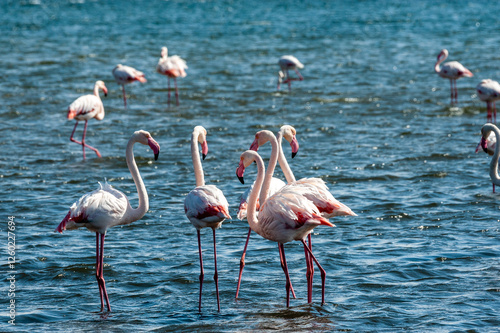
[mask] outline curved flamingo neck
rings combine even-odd
[[[278,160],[283,173],[287,181],[287,183],[291,183],[296,181],[296,179],[291,169],[283,152],[282,145],[283,134],[281,130],[278,133],[277,140],[279,149],[279,153]]]
[[[247,215],[247,220],[251,229],[259,234],[260,234],[260,224],[259,224],[256,212],[257,200],[258,195],[261,191],[265,176],[264,177],[265,170],[264,163],[261,157],[255,152],[255,161],[257,165],[257,176],[252,189],[250,193],[248,198]],[[263,202],[262,200],[261,205],[262,207]]]
[[[93,93],[96,97],[97,96],[100,100],[99,91],[99,86],[97,84],[94,86]]]
[[[129,141],[127,145],[126,152],[126,159],[127,165],[131,174],[137,189],[139,202],[139,206],[135,209],[130,207],[124,218],[126,223],[130,223],[140,219],[145,215],[149,208],[149,201],[147,192],[145,186],[141,177],[137,166],[135,160],[133,152],[133,146],[137,140],[134,136]]]
[[[261,206],[264,203],[268,196],[271,183],[276,165],[278,161],[279,149],[278,142],[275,136],[272,132],[269,132],[269,140],[271,144],[272,148],[271,156],[269,160],[267,170],[265,170],[265,176],[261,191],[260,190],[260,194],[259,201]]]
[[[500,131],[497,126],[491,125],[491,129],[495,134],[497,142],[494,153],[490,165],[490,171],[489,169],[490,176],[492,183],[496,185],[500,185],[500,177],[498,173],[498,167],[500,155]]]
[[[192,159],[194,170],[196,182],[196,187],[205,185],[203,170],[201,161],[199,153],[198,142],[198,138],[200,134],[197,130],[192,133],[191,144],[191,151]]]
[[[435,65],[435,72],[440,74],[441,70],[440,64],[446,60],[448,56],[445,53],[443,56],[438,59]]]

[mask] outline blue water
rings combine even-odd
[[[0,209],[3,253],[0,331],[36,332],[223,331],[334,331],[497,332],[500,325],[499,196],[492,193],[488,171],[490,159],[485,153],[474,154],[486,116],[486,105],[477,98],[474,87],[484,78],[500,80],[499,2],[459,1],[436,2],[362,1],[358,2],[310,1],[52,1],[1,1],[0,63],[2,67],[0,121]],[[331,219],[337,228],[318,227],[314,231],[314,252],[327,273],[325,305],[321,305],[320,278],[315,274],[313,304],[307,304],[303,247],[296,241],[285,246],[296,298],[285,308],[285,279],[280,266],[276,244],[252,235],[239,300],[234,300],[239,262],[248,225],[235,218],[240,194],[245,190],[234,174],[241,153],[249,147],[258,129],[277,131],[282,124],[294,125],[300,145],[299,153],[290,163],[297,177],[322,177],[336,197],[360,216]],[[111,228],[106,236],[104,274],[113,312],[101,314],[95,274],[95,235],[85,230],[69,231],[61,235],[53,232],[74,201],[104,180],[126,193],[135,207],[138,197],[124,158],[125,145],[134,130],[147,129],[161,145],[160,159],[154,162],[151,151],[142,146],[135,149],[136,159],[150,196],[150,209],[144,218],[128,226]],[[197,124],[208,129],[209,154],[203,165],[207,183],[216,185],[226,194],[234,220],[226,221],[217,234],[221,314],[216,311],[211,230],[202,231],[205,271],[202,314],[197,311],[199,267],[196,232],[183,213],[183,198],[195,185],[190,152],[190,133]],[[95,80],[104,80],[110,92],[103,102],[107,113],[103,121],[89,120],[87,143],[98,148],[103,157],[98,159],[90,150],[83,161],[81,148],[68,140],[75,122],[66,120],[66,107],[79,96],[91,92]],[[163,45],[188,61],[188,77],[179,80],[180,106],[167,106],[167,79],[154,71]],[[444,47],[475,76],[458,80],[459,104],[449,104],[449,83],[433,72],[436,55]],[[8,277],[13,271],[7,264],[8,216],[14,216],[16,241],[15,326],[8,324]],[[294,54],[304,65],[302,82],[294,81],[291,92],[276,89],[279,55]],[[110,71],[120,62],[144,71],[149,82],[127,85],[128,108],[124,110],[120,87],[115,84]],[[250,166],[245,176],[248,183],[255,178],[256,169]],[[259,150],[266,160],[271,150],[267,145]]]

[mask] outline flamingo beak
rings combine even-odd
[[[245,167],[242,160],[241,159],[238,168],[236,170],[236,174],[239,180],[243,185],[244,183],[244,175]]]
[[[204,160],[206,157],[208,153],[208,148],[207,141],[205,141],[201,144],[202,150],[202,159]]]
[[[258,139],[256,138],[251,145],[249,149],[254,151],[258,151],[259,148]]]
[[[76,110],[68,110],[67,119],[70,120],[74,119],[74,117],[75,117],[77,113]]]
[[[292,158],[294,158],[295,157],[297,153],[299,148],[299,144],[295,136],[296,135],[294,135],[290,144],[290,145],[292,149]]]
[[[148,144],[149,146],[152,150],[154,154],[154,157],[155,161],[158,160],[160,149],[160,145],[152,138],[148,138]]]
[[[483,137],[482,136],[481,140],[476,149],[476,153],[478,150],[480,145],[481,147],[485,153],[488,153],[487,148],[488,148],[487,146],[487,142],[485,138]]]

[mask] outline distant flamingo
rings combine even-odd
[[[494,148],[494,153],[492,159],[490,163],[490,168],[489,172],[493,187],[493,193],[495,193],[495,185],[500,185],[500,177],[498,173],[498,167],[500,155],[500,146],[496,144]],[[490,138],[491,133],[494,133],[497,143],[500,139],[500,131],[496,125],[489,123],[483,125],[481,130],[482,136],[480,144],[484,151],[488,153],[488,142]]]
[[[292,149],[292,158],[298,153],[299,145],[296,136],[296,130],[291,126],[285,125],[280,128],[277,139],[272,132],[266,131],[259,132],[259,140],[255,140],[250,149],[257,151],[259,147],[268,142],[271,142],[272,148],[272,156],[279,155],[278,159],[281,167],[286,178],[289,184],[285,187],[279,191],[294,191],[302,195],[313,203],[318,209],[323,217],[328,218],[346,215],[357,216],[351,209],[334,198],[323,180],[319,178],[304,178],[296,181],[281,148],[281,142],[283,137],[290,142]],[[312,262],[312,258],[308,256],[307,250],[306,255],[308,271],[307,270],[308,288],[308,303],[312,302],[312,283],[314,271]],[[276,164],[276,157],[270,159],[268,168],[266,178],[271,174]],[[308,235],[309,244],[309,248],[312,249],[312,245],[311,234]],[[240,280],[242,267],[240,260]],[[242,258],[243,259],[245,254],[246,244]],[[261,199],[265,194],[261,193]],[[247,244],[249,238],[247,236]],[[265,179],[264,184],[267,184]]]
[[[458,102],[458,93],[456,85],[456,80],[462,77],[471,77],[474,75],[470,71],[457,61],[445,62],[441,68],[440,65],[448,56],[448,50],[444,49],[437,55],[437,61],[435,65],[435,71],[440,77],[450,79],[451,99],[451,103]]]
[[[186,77],[186,73],[185,71],[188,67],[185,60],[180,57],[175,55],[168,57],[168,51],[167,47],[162,47],[161,56],[159,60],[156,68],[157,72],[168,77],[168,105],[170,105],[170,78],[174,79],[175,88],[176,104],[179,105],[179,95],[176,80],[177,77]]]
[[[286,277],[287,308],[289,305],[291,285],[283,244],[295,240],[301,241],[305,250],[314,261],[320,270],[322,279],[322,303],[325,303],[325,283],[326,273],[314,256],[304,240],[309,233],[316,227],[320,225],[335,226],[326,219],[320,216],[318,209],[307,199],[301,195],[290,191],[280,191],[271,197],[267,198],[261,206],[258,216],[256,214],[256,205],[257,197],[262,191],[266,192],[269,189],[263,188],[265,168],[261,157],[255,151],[249,150],[241,155],[239,164],[236,173],[240,181],[244,183],[243,177],[245,168],[249,166],[252,162],[256,162],[258,172],[254,187],[249,197],[247,219],[250,226],[253,230],[266,239],[277,242],[282,263],[282,267]]]
[[[278,63],[281,69],[278,73],[278,81],[277,90],[280,90],[280,85],[283,81],[283,83],[288,83],[289,92],[291,90],[291,81],[298,80],[302,82],[303,78],[297,68],[301,69],[305,67],[297,58],[291,55],[285,55],[279,58]],[[297,74],[299,78],[298,79],[294,78],[290,78],[289,74],[289,70],[294,70]]]
[[[94,86],[93,95],[85,95],[78,98],[69,105],[68,110],[67,119],[70,120],[75,119],[77,120],[70,138],[70,141],[82,145],[83,153],[83,157],[85,160],[85,147],[86,147],[94,151],[98,157],[102,157],[97,149],[86,144],[85,139],[87,128],[87,124],[88,120],[94,118],[98,120],[102,120],[105,114],[104,107],[99,95],[99,88],[104,91],[105,96],[107,96],[107,89],[103,81],[96,81]],[[85,120],[85,124],[81,143],[73,138],[76,129],[79,121]]]
[[[500,100],[500,84],[496,81],[489,79],[485,79],[480,82],[476,87],[479,99],[487,103],[487,121],[491,122],[493,121],[492,114],[494,115],[494,121],[496,124],[496,100]]]
[[[204,160],[208,152],[208,146],[206,140],[207,130],[201,126],[196,126],[193,131],[191,138],[191,152],[196,182],[196,188],[189,192],[184,201],[184,207],[186,215],[190,221],[197,230],[199,255],[200,259],[200,278],[199,311],[201,311],[201,304],[202,290],[204,275],[201,245],[200,230],[206,227],[211,227],[213,232],[215,272],[214,279],[216,287],[218,311],[220,312],[220,307],[217,266],[215,230],[220,227],[222,223],[226,218],[231,219],[228,210],[228,203],[223,193],[214,185],[205,185],[203,170],[199,154],[198,143],[200,143],[202,148],[202,155]]]
[[[122,86],[123,97],[124,101],[124,107],[126,108],[127,106],[125,89],[125,85],[137,81],[143,83],[147,82],[144,73],[135,69],[131,67],[118,64],[112,71],[114,77],[117,83]]]
[[[99,182],[99,188],[92,192],[87,193],[74,203],[65,217],[55,230],[61,233],[65,230],[73,230],[81,227],[85,227],[91,231],[96,233],[96,276],[99,287],[101,303],[101,311],[104,311],[104,298],[106,302],[108,311],[111,311],[110,304],[103,277],[104,239],[108,228],[119,225],[124,225],[129,224],[142,218],[149,209],[149,202],[147,192],[134,159],[133,148],[134,143],[138,142],[144,145],[149,145],[153,152],[156,160],[159,154],[160,148],[159,144],[151,137],[150,133],[141,130],[134,133],[128,142],[126,150],[126,162],[138,191],[139,205],[136,209],[132,208],[127,197],[121,192],[115,189],[110,185],[106,181],[104,185]]]

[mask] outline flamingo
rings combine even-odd
[[[185,60],[177,55],[175,55],[168,57],[168,51],[167,47],[162,47],[161,53],[161,57],[159,60],[156,68],[157,72],[168,77],[168,105],[170,105],[170,78],[173,78],[175,86],[175,90],[176,102],[179,106],[179,95],[176,80],[177,77],[186,77],[186,73],[185,71],[188,67]]]
[[[471,77],[474,75],[470,71],[457,61],[445,62],[441,68],[440,65],[448,56],[448,49],[443,49],[437,57],[437,61],[435,65],[435,71],[440,77],[450,79],[451,99],[451,103],[458,102],[458,93],[456,85],[456,80],[462,77]]]
[[[260,193],[262,199],[262,191],[265,193],[269,189],[263,188],[265,170],[263,161],[259,154],[252,150],[248,150],[241,155],[239,164],[236,173],[240,181],[244,184],[244,171],[252,162],[256,162],[257,166],[257,178],[253,189],[250,194],[248,205],[247,220],[251,228],[261,236],[267,239],[278,243],[282,268],[286,277],[286,303],[289,307],[291,284],[284,249],[284,244],[296,240],[301,241],[305,250],[314,261],[320,270],[322,279],[322,305],[325,301],[325,285],[326,273],[314,256],[304,240],[311,231],[316,227],[320,225],[333,226],[327,219],[321,216],[318,209],[307,199],[303,196],[294,192],[281,190],[274,195],[265,200],[258,215],[256,213],[256,205],[257,197]]]
[[[107,229],[114,226],[129,224],[142,218],[149,209],[149,204],[148,195],[137,166],[135,162],[133,151],[133,145],[137,142],[150,147],[154,154],[155,160],[157,160],[160,149],[159,145],[147,131],[140,130],[135,132],[128,142],[126,150],[126,162],[138,191],[139,205],[136,209],[132,208],[125,194],[115,189],[106,182],[104,184],[99,183],[98,189],[84,195],[71,206],[69,211],[62,221],[54,231],[61,233],[65,230],[73,230],[81,227],[85,227],[89,230],[96,233],[96,276],[99,288],[101,304],[101,311],[104,311],[104,299],[105,299],[108,311],[111,311],[110,304],[103,275],[104,241]]]
[[[131,67],[118,64],[112,71],[114,77],[117,83],[122,86],[123,97],[124,101],[124,107],[127,108],[127,105],[125,89],[125,85],[137,81],[143,83],[147,82],[146,78],[144,73],[135,69]]]
[[[94,151],[99,158],[101,155],[97,149],[85,143],[85,139],[87,128],[88,120],[94,118],[98,120],[102,120],[105,114],[104,107],[99,95],[99,89],[102,89],[106,97],[107,95],[107,89],[103,81],[95,81],[93,95],[85,95],[78,98],[69,105],[67,117],[68,120],[76,119],[76,123],[72,132],[70,139],[73,142],[82,145],[83,153],[83,157],[85,160],[85,147],[86,147]],[[85,124],[81,142],[73,138],[76,129],[79,121],[85,120]]]
[[[215,185],[205,185],[203,171],[198,148],[198,143],[200,143],[202,148],[202,155],[204,160],[208,152],[208,146],[206,140],[207,130],[201,126],[196,126],[192,132],[191,141],[191,152],[196,182],[196,188],[189,192],[184,201],[184,208],[187,217],[197,230],[199,255],[200,259],[200,274],[199,278],[200,282],[199,307],[199,311],[201,311],[201,304],[202,290],[204,275],[201,245],[200,230],[206,227],[211,227],[213,232],[215,270],[214,279],[216,286],[217,302],[218,310],[220,313],[220,307],[217,266],[216,245],[215,230],[221,226],[222,222],[226,219],[231,219],[228,210],[228,203],[222,191],[218,189]]]
[[[295,57],[291,55],[285,55],[279,58],[278,63],[281,69],[278,73],[278,81],[277,90],[280,90],[280,85],[283,81],[283,83],[288,83],[289,92],[291,90],[291,81],[298,80],[302,82],[303,78],[297,68],[304,69],[304,65]],[[289,74],[289,70],[293,70],[298,74],[298,79],[294,78],[290,78]]]
[[[296,129],[289,125],[283,125],[278,133],[277,139],[271,131],[260,131],[259,140],[255,140],[250,149],[257,151],[259,147],[268,142],[271,142],[273,152],[273,156],[279,154],[278,160],[285,176],[288,182],[287,186],[281,189],[281,191],[294,191],[299,193],[312,202],[318,209],[323,217],[328,218],[348,215],[353,216],[357,216],[349,207],[335,199],[322,179],[318,178],[304,178],[297,181],[285,157],[281,148],[281,144],[283,136],[289,142],[292,148],[292,158],[297,154],[299,147],[296,137]],[[307,250],[306,255],[308,271],[307,270],[308,290],[308,302],[312,303],[312,283],[314,271],[312,262],[312,258],[308,256]],[[266,177],[273,172],[276,164],[276,158],[270,159]],[[308,235],[309,247],[312,250],[312,243],[311,234]],[[262,192],[260,200],[264,194]],[[272,168],[272,172],[268,170]]]
[[[490,123],[488,123],[482,126],[481,132],[482,136],[480,144],[484,151],[487,152],[492,148],[488,146],[490,139],[491,133],[495,133],[494,134],[496,140],[495,143],[500,139],[500,132],[499,128],[495,125]],[[490,168],[489,172],[492,183],[493,189],[493,193],[495,193],[495,185],[500,185],[500,177],[498,173],[498,167],[500,155],[500,146],[495,144],[494,151],[490,164]]]
[[[494,121],[496,124],[496,100],[500,99],[500,84],[496,81],[489,79],[485,79],[480,82],[476,87],[477,92],[479,97],[481,101],[485,101],[487,104],[487,121],[492,122],[492,113],[494,116]]]

